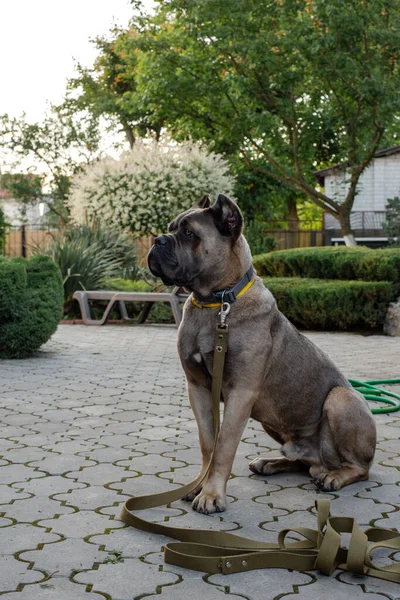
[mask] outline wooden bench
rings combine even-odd
[[[143,292],[94,291],[77,291],[73,294],[73,298],[77,300],[79,304],[83,321],[87,325],[104,325],[107,321],[112,310],[115,304],[118,303],[121,318],[126,321],[134,321],[128,315],[125,302],[141,302],[145,303],[144,307],[137,321],[140,325],[145,322],[154,303],[155,302],[166,302],[170,304],[176,325],[179,326],[182,316],[180,307],[180,303],[185,302],[188,296],[180,287],[175,287],[171,293]],[[92,319],[89,300],[102,300],[109,301],[101,319]]]

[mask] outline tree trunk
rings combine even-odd
[[[135,142],[135,137],[132,128],[128,125],[125,124],[124,126],[124,130],[131,150],[132,150]]]
[[[26,226],[24,223],[21,228],[21,245],[22,257],[26,258],[27,257],[27,253],[26,234]]]
[[[298,216],[296,200],[295,198],[289,198],[287,202],[288,207],[289,223],[289,229],[292,230],[296,230],[296,232],[299,228],[299,216]]]
[[[350,220],[350,211],[344,210],[346,211],[340,210],[338,214],[338,219],[340,223],[344,241],[346,246],[356,246],[357,244],[353,233],[351,229]]]

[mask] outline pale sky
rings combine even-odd
[[[88,39],[107,34],[113,24],[126,27],[132,14],[132,8],[128,0],[0,0],[0,114],[8,113],[11,117],[18,117],[25,111],[28,121],[37,121],[43,118],[48,102],[55,104],[61,103],[65,89],[66,79],[74,76],[74,59],[86,66],[91,66],[96,55],[95,47]],[[146,1],[145,5],[150,5],[150,1]]]

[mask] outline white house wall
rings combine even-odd
[[[357,188],[357,192],[352,211],[385,211],[387,199],[400,195],[400,153],[385,157],[376,158],[361,176]],[[333,174],[325,176],[325,195],[342,203],[349,188],[349,184],[346,180],[347,174],[341,170]]]
[[[3,211],[5,216],[8,223],[13,226],[17,226],[21,225],[21,215],[20,208],[19,204],[12,199],[6,199],[0,198],[0,205]],[[40,223],[40,214],[39,205],[35,205],[33,206],[28,206],[26,213],[26,223],[32,226],[38,226]]]

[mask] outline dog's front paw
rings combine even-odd
[[[204,490],[194,499],[192,504],[192,508],[198,512],[204,514],[211,514],[217,512],[221,512],[225,511],[227,502],[226,501],[226,494],[207,493],[206,489],[202,489]]]
[[[199,486],[182,498],[182,500],[186,501],[191,502],[199,495],[202,490],[202,487],[204,486]]]

